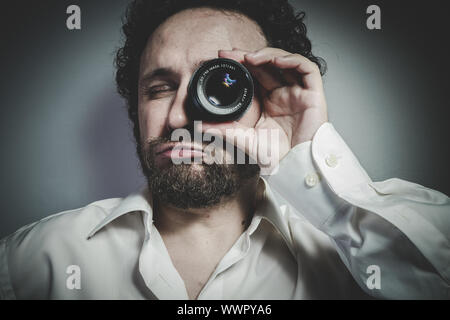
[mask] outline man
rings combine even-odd
[[[54,215],[21,229],[0,242],[0,294],[6,299],[258,299],[375,298],[448,298],[450,290],[449,199],[446,195],[406,181],[391,179],[381,182],[372,181],[327,118],[327,107],[321,79],[322,61],[312,55],[301,15],[295,16],[287,1],[187,0],[180,1],[142,0],[130,4],[124,31],[127,40],[116,56],[118,90],[127,100],[142,166],[148,181],[148,189],[125,198],[99,201],[80,209]],[[202,62],[218,57],[236,60],[247,67],[257,83],[257,93],[248,111],[236,122],[194,124],[187,112],[187,88],[193,72]],[[192,133],[214,129],[216,134],[257,160],[263,144],[271,143],[271,150],[278,150],[267,176],[259,177],[262,164],[175,164],[173,151],[176,145],[170,138],[173,132],[183,128]],[[191,144],[178,156],[184,158],[203,157],[205,144]],[[236,143],[235,136],[240,132],[235,129],[250,129],[250,144]],[[265,128],[279,133],[277,141],[267,141],[261,136]]]

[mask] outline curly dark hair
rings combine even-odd
[[[326,64],[323,59],[312,54],[310,41],[306,35],[307,30],[303,21],[305,16],[303,11],[296,13],[287,0],[135,0],[128,5],[122,30],[125,37],[125,44],[116,52],[115,65],[117,69],[116,76],[117,89],[120,95],[124,97],[127,103],[129,117],[133,124],[133,131],[138,147],[138,152],[140,156],[139,128],[137,107],[138,103],[138,81],[140,58],[149,37],[158,26],[171,16],[186,9],[204,7],[224,11],[239,13],[255,21],[260,27],[267,40],[268,44],[272,47],[280,48],[289,52],[301,54],[317,64],[322,75],[326,72]]]

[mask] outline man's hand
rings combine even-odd
[[[250,144],[241,146],[237,142],[237,147],[242,149],[252,157],[257,160],[261,167],[267,167],[267,163],[263,164],[258,160],[268,155],[261,155],[261,150],[274,150],[274,146],[269,144],[277,143],[278,161],[269,165],[272,169],[286,155],[291,148],[303,142],[311,140],[317,129],[327,120],[327,108],[320,71],[316,64],[298,54],[293,54],[280,49],[267,47],[255,52],[248,52],[237,49],[219,51],[219,57],[233,59],[245,65],[259,84],[262,107],[262,114],[254,128],[248,128],[238,121],[217,124],[203,123],[203,132],[212,128],[220,131],[227,141],[236,144],[236,135],[231,134],[234,129],[253,129]],[[267,141],[267,135],[263,137],[261,129],[272,130],[278,130],[278,142]],[[260,148],[264,144],[265,149]]]

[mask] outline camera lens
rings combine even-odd
[[[222,58],[218,58],[206,62],[195,71],[192,77],[188,88],[189,110],[192,118],[197,120],[218,121],[229,121],[238,119],[244,114],[252,102],[254,89],[252,77],[246,68],[241,64],[233,60]]]

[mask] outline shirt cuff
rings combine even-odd
[[[371,183],[370,178],[342,138],[337,132],[331,123],[325,122],[317,131],[312,140],[300,144],[291,149],[279,164],[275,174],[266,177],[267,182],[274,189],[288,202],[292,205],[314,225],[319,228],[342,207],[349,204],[338,196],[362,183]]]

